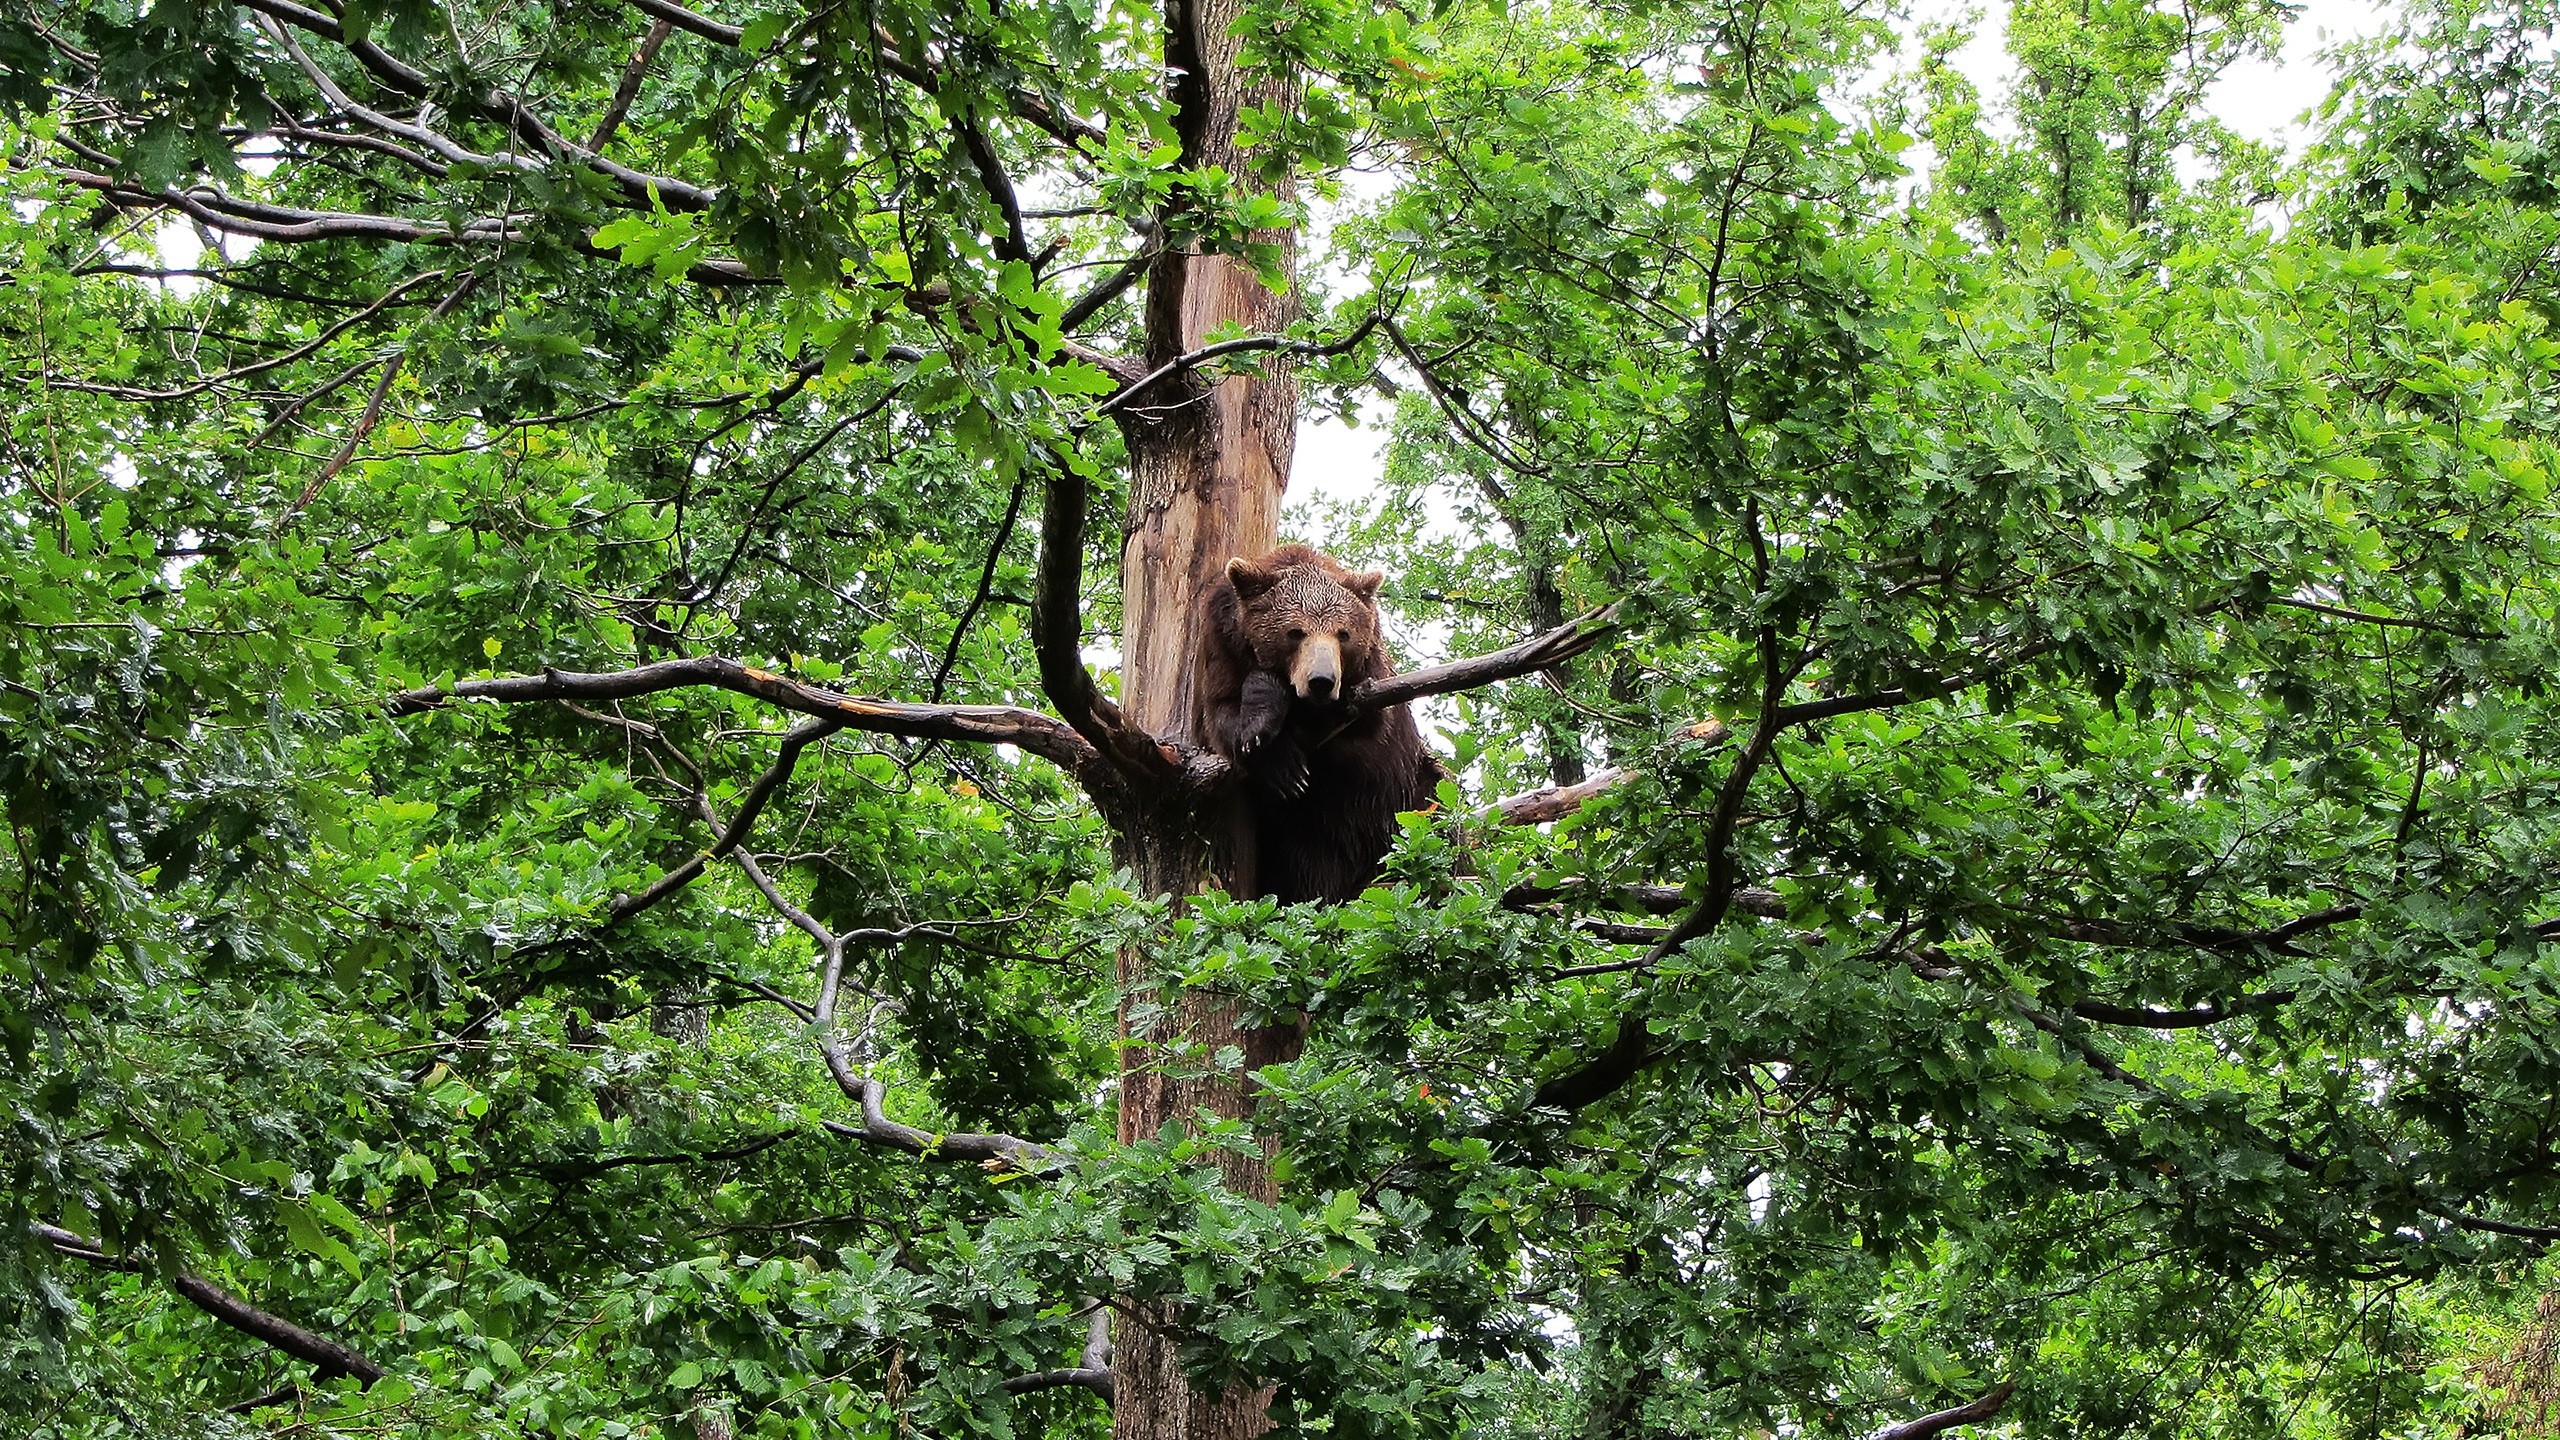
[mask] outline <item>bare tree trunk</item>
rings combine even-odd
[[[1272,548],[1294,448],[1298,389],[1285,359],[1273,357],[1258,374],[1203,387],[1188,373],[1173,376],[1122,415],[1133,461],[1121,563],[1123,606],[1121,701],[1126,719],[1144,731],[1176,743],[1203,743],[1193,719],[1193,618],[1202,592],[1222,578],[1229,558]],[[1168,1074],[1161,1045],[1183,1045],[1171,1068],[1200,1071],[1226,1046],[1242,1052],[1247,1070],[1296,1055],[1295,1030],[1245,1031],[1234,1004],[1190,994],[1124,1062],[1118,1128],[1124,1141],[1155,1135],[1169,1122],[1188,1125],[1200,1110],[1240,1118],[1251,1109],[1251,1092],[1239,1074]],[[1176,1352],[1183,1315],[1173,1307],[1143,1307],[1119,1324],[1113,1363],[1115,1440],[1248,1440],[1266,1430],[1267,1387],[1202,1394],[1184,1376]],[[1285,75],[1238,73],[1235,28],[1241,0],[1166,0],[1166,62],[1176,75],[1177,119],[1187,166],[1220,166],[1248,186],[1251,167],[1233,143],[1239,105],[1292,100],[1296,83]],[[1256,333],[1277,333],[1296,316],[1296,291],[1276,293],[1237,259],[1169,247],[1149,269],[1145,361],[1152,370],[1200,347],[1213,327],[1236,322]],[[1147,893],[1189,896],[1212,888],[1250,894],[1254,887],[1249,796],[1218,814],[1153,814],[1122,828],[1119,853]],[[1229,1188],[1266,1201],[1277,1193],[1261,1158],[1229,1154],[1220,1160]],[[1133,950],[1119,957],[1123,989],[1143,988],[1152,973],[1152,956]],[[1277,231],[1256,238],[1281,246],[1294,280],[1295,236]]]

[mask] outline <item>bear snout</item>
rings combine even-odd
[[[1291,673],[1292,687],[1300,699],[1322,702],[1334,699],[1340,687],[1342,672],[1342,658],[1338,642],[1331,637],[1309,637],[1298,652]]]

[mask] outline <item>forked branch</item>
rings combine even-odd
[[[890,1120],[884,1113],[885,1084],[860,1073],[835,1028],[840,993],[850,982],[882,1004],[892,1004],[845,976],[846,949],[852,943],[896,944],[914,935],[939,933],[926,925],[838,932],[787,897],[750,851],[733,850],[734,860],[774,911],[817,943],[820,954],[819,992],[806,1020],[817,1033],[820,1051],[831,1077],[859,1109],[860,1125],[830,1120],[821,1123],[830,1133],[928,1157],[980,1162],[994,1168],[1040,1173],[1053,1167],[1048,1148],[1009,1135],[961,1132],[936,1134]],[[707,799],[697,796],[696,809],[709,824],[721,824]]]
[[[1112,1368],[1113,1347],[1110,1337],[1110,1305],[1095,1301],[1089,1310],[1087,1339],[1076,1367],[1038,1372],[1009,1378],[999,1386],[1008,1393],[1017,1394],[1071,1386],[1089,1389],[1109,1403],[1117,1398]]]

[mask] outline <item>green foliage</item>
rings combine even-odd
[[[1247,58],[1301,69],[1303,89],[1239,117],[1253,176],[1187,162],[1158,64],[1157,7],[1087,3],[732,10],[736,44],[679,28],[624,90],[639,13],[586,4],[335,6],[336,41],[278,8],[26,0],[0,13],[0,347],[18,384],[0,441],[0,1415],[25,1434],[688,1435],[1105,1434],[1095,1395],[1004,1382],[1078,1364],[1096,1299],[1172,1315],[1196,1379],[1269,1383],[1284,1427],[1335,1436],[1856,1434],[2020,1381],[1999,1421],[2023,1434],[2425,1435],[2520,1414],[2552,1209],[2560,903],[2559,572],[2549,17],[2534,7],[2431,7],[2350,64],[2316,151],[2284,176],[2203,110],[2212,79],[2277,36],[2273,6],[2019,5],[2014,93],[1985,98],[1947,67],[1955,37],[1919,35],[1908,86],[1854,103],[1898,36],[1858,5],[1251,6]],[[1306,536],[1386,568],[1402,659],[1477,652],[1615,600],[1618,636],[1554,673],[1428,706],[1458,777],[1361,901],[1324,910],[1136,895],[1088,798],[1032,755],[846,729],[810,741],[744,841],[801,926],[727,857],[648,909],[629,901],[710,851],[792,733],[773,706],[726,690],[385,713],[411,687],[715,654],[843,694],[1037,708],[1030,610],[1041,494],[1064,468],[1094,479],[1087,576],[1116,573],[1124,449],[1095,406],[1125,383],[1142,297],[1076,303],[1147,244],[1197,244],[1282,274],[1274,227],[1331,226],[1301,339],[1361,338],[1301,362],[1315,404],[1390,427],[1387,482]],[[1230,1004],[1308,1037],[1292,1060],[1158,1048],[1163,1068],[1251,1086],[1254,1115],[1123,1137],[1113,1123],[1123,1054],[1186,1004]],[[819,1042],[928,1137],[1001,1130],[1048,1147],[1041,1172],[870,1147]],[[390,1375],[329,1381],[187,1302],[184,1273],[359,1349]],[[1612,764],[1634,773],[1551,826],[1498,826],[1484,801]],[[1550,1088],[1635,1036],[1645,1062],[1588,1105]],[[1660,913],[1738,888],[1747,904],[1658,956]],[[816,1020],[817,927],[851,938],[842,1014]],[[1078,636],[1107,657],[1118,600],[1096,580]],[[1277,1200],[1231,1188],[1221,1160],[1270,1155]],[[164,207],[215,205],[200,262]],[[339,144],[356,106],[451,144],[385,129]],[[2253,207],[2282,180],[2301,220],[2272,230]],[[555,147],[488,97],[534,96]]]

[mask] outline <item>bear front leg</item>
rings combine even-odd
[[[1244,680],[1237,719],[1237,754],[1251,775],[1267,789],[1284,798],[1295,798],[1305,793],[1309,779],[1308,766],[1300,745],[1285,727],[1292,697],[1286,680],[1272,671],[1254,670]]]

